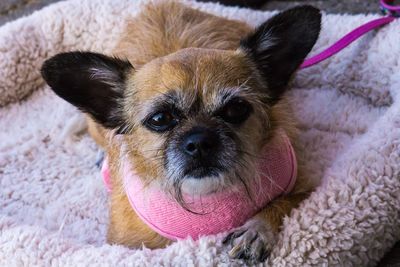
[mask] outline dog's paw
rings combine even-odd
[[[241,259],[254,263],[261,262],[265,261],[268,257],[271,251],[277,240],[277,233],[264,221],[258,218],[253,218],[246,223],[242,226],[229,233],[223,241],[223,244],[231,244],[232,248],[229,253],[232,258]]]

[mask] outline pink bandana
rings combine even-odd
[[[130,164],[125,160],[122,165],[123,178],[125,191],[132,207],[136,213],[148,226],[161,235],[173,240],[183,239],[189,236],[196,240],[201,236],[217,234],[238,227],[242,225],[275,198],[291,191],[296,180],[297,172],[297,163],[293,148],[286,134],[281,130],[281,134],[276,136],[264,149],[263,158],[260,160],[258,170],[260,174],[260,181],[250,184],[251,199],[244,186],[236,190],[228,190],[204,196],[185,196],[185,201],[189,209],[195,213],[186,210],[168,195],[155,186],[144,187],[142,181],[134,172]],[[110,177],[107,159],[103,162],[102,173],[106,188],[111,191]]]

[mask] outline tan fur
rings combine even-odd
[[[253,67],[238,49],[241,38],[251,32],[251,28],[244,23],[225,19],[188,8],[179,3],[167,2],[169,3],[150,4],[145,7],[142,13],[128,22],[124,34],[114,52],[119,58],[126,58],[134,65],[135,69],[130,76],[128,84],[127,102],[124,109],[130,119],[131,134],[124,138],[129,148],[129,157],[135,165],[135,170],[141,178],[149,183],[156,177],[164,177],[162,162],[148,160],[158,157],[162,149],[163,138],[138,126],[148,107],[147,102],[155,96],[164,93],[170,88],[190,91],[200,96],[204,103],[210,103],[210,109],[214,108],[217,94],[221,88],[233,88],[243,86],[256,86],[258,81],[254,78],[248,79]],[[119,169],[121,147],[112,141],[111,133],[89,120],[89,131],[99,145],[105,147],[109,158],[113,189],[111,195],[110,222],[107,241],[132,247],[139,247],[143,244],[150,248],[163,247],[171,242],[153,231],[141,221],[132,209],[123,190]],[[259,109],[255,113],[260,115],[246,122],[247,127],[242,127],[239,136],[252,141],[254,149],[253,153],[257,153],[274,133],[277,127],[284,128],[294,143],[296,139],[295,123],[291,121],[290,109],[285,101],[282,101],[267,111],[260,103],[254,103]],[[257,216],[262,218],[277,232],[284,216],[304,198],[308,189],[301,175],[295,188],[296,194],[276,200]],[[269,121],[260,125],[255,122],[266,118],[264,112],[268,112]],[[220,73],[216,76],[212,73]]]
[[[142,12],[136,17],[128,22],[123,37],[115,49],[114,54],[127,59],[137,68],[155,58],[167,55],[184,48],[193,47],[197,47],[215,49],[232,50],[237,49],[240,39],[252,30],[249,26],[241,22],[229,20],[198,11],[187,7],[179,3],[173,2],[159,3],[151,3],[144,7]]]
[[[94,121],[89,117],[87,117],[88,131],[89,133],[95,141],[101,148],[105,149],[107,146],[107,141],[105,138],[105,137],[107,130],[102,127]]]
[[[110,164],[110,170],[112,190],[110,206],[110,221],[108,231],[107,239],[109,243],[120,244],[128,247],[137,248],[143,245],[149,248],[158,248],[163,247],[170,243],[170,241],[151,230],[136,214],[132,209],[127,197],[122,188],[122,182],[118,167],[120,152],[118,145],[111,140],[107,149],[108,156]]]

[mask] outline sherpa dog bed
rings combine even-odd
[[[71,106],[54,95],[44,84],[38,71],[44,59],[61,51],[84,50],[107,52],[111,50],[127,16],[136,14],[143,3],[131,0],[73,0],[56,4],[0,28],[0,149],[0,266],[7,266],[133,266],[221,266],[242,265],[242,261],[231,261],[221,243],[221,236],[204,238],[196,242],[189,240],[178,242],[165,249],[151,251],[147,249],[130,250],[121,246],[111,246],[105,243],[107,223],[107,194],[95,164],[97,147],[86,133],[76,134],[82,116]],[[301,140],[305,146],[307,167],[310,178],[322,179],[321,186],[286,219],[278,243],[268,261],[275,266],[364,266],[373,266],[400,236],[400,20],[364,37],[327,62],[299,72],[293,88],[289,93],[300,122]],[[355,27],[378,16],[324,15],[323,29],[313,53],[318,52]],[[271,12],[259,12],[211,4],[188,3],[202,10],[257,25],[271,16]]]

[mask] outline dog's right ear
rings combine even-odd
[[[122,104],[124,95],[126,77],[133,68],[130,62],[110,57],[101,54],[88,52],[69,52],[59,54],[45,61],[41,69],[41,73],[44,79],[55,93],[59,96],[90,115],[96,121],[105,127],[110,128],[118,128],[123,127],[123,108]]]
[[[240,49],[254,62],[257,68],[267,85],[271,103],[276,103],[285,91],[292,76],[299,67],[316,42],[318,38],[321,27],[321,14],[319,10],[311,6],[306,5],[293,8],[282,12],[274,16],[262,24],[252,33],[241,41]]]

